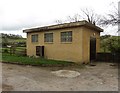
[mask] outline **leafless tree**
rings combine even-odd
[[[86,9],[81,9],[80,13],[78,13],[72,16],[68,16],[66,20],[65,21],[59,20],[56,21],[58,24],[66,22],[77,22],[83,20],[85,20],[95,25],[100,25],[98,23],[100,22],[101,16],[96,13],[91,9],[84,8]]]
[[[79,14],[76,14],[72,16],[68,16],[66,21],[71,22],[77,22],[81,20],[81,18]]]
[[[55,22],[59,24],[62,24],[64,22],[61,20],[56,20]]]
[[[105,17],[102,19],[101,20],[101,24],[104,25],[118,25],[116,24],[120,23],[119,14],[116,12],[115,12],[111,14],[107,14],[107,17]]]
[[[86,9],[81,9],[82,13],[81,11],[82,16],[81,14],[82,19],[83,19],[91,23],[91,24],[98,25],[99,25],[99,23],[101,19],[101,15],[99,15],[96,13],[95,13],[93,9],[92,9],[84,8]]]
[[[56,20],[55,22],[59,24],[72,22],[76,22],[80,21],[80,15],[78,14],[76,14],[72,16],[68,16],[65,20]]]
[[[102,25],[118,25],[116,24],[120,23],[120,10],[115,6],[113,6],[114,11],[113,9],[112,12],[108,13],[106,16],[105,18],[104,16],[103,20],[102,18],[100,22]]]

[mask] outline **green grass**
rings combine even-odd
[[[42,64],[47,65],[45,64],[50,65],[60,65],[58,64],[63,65],[68,65],[75,64],[73,62],[59,61],[54,60],[50,60],[42,58],[36,58],[24,56],[20,56],[7,54],[3,53],[2,56],[2,61],[1,59],[2,62],[15,63],[21,64],[34,65],[44,65]]]

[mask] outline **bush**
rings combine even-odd
[[[103,52],[109,51],[113,53],[120,53],[120,37],[118,36],[114,36],[106,38],[102,40],[101,41],[101,48],[105,51]]]
[[[4,53],[8,53],[8,49],[4,49]]]
[[[116,38],[111,38],[107,41],[108,47],[109,50],[114,53],[120,53],[120,37]]]

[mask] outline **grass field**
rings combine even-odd
[[[14,39],[7,38],[7,41],[10,42],[26,42],[26,38]]]

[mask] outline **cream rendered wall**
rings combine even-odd
[[[83,62],[82,57],[83,57],[82,54],[82,38],[83,40],[82,35],[82,29],[79,27],[74,28],[61,29],[57,30],[52,30],[44,32],[37,32],[31,33],[27,33],[27,55],[30,56],[34,56],[32,55],[36,56],[36,46],[45,46],[45,58],[58,60],[71,61],[80,63]],[[63,31],[67,32],[65,31],[72,31],[73,39],[72,37],[72,42],[68,43],[63,43],[59,40],[61,40],[60,34],[61,36],[60,32],[65,32]],[[44,43],[44,33],[51,33],[49,32],[53,32],[53,43]],[[39,34],[39,39],[37,43],[32,43],[31,40],[31,35],[33,35],[34,34]]]
[[[40,33],[27,33],[27,55],[30,56],[36,56],[36,52],[35,52],[36,50],[36,46],[38,46],[40,41],[40,40],[39,38],[38,42],[32,43],[31,40],[31,35],[38,34]],[[39,34],[38,37],[40,37]]]
[[[82,34],[83,42],[83,53],[82,51],[83,57],[83,62],[88,63],[90,60],[90,36],[93,36],[94,32],[95,34],[94,38],[95,36],[96,39],[96,52],[99,52],[100,48],[100,33],[99,32],[92,29],[86,28],[87,27],[82,27],[83,35]]]

